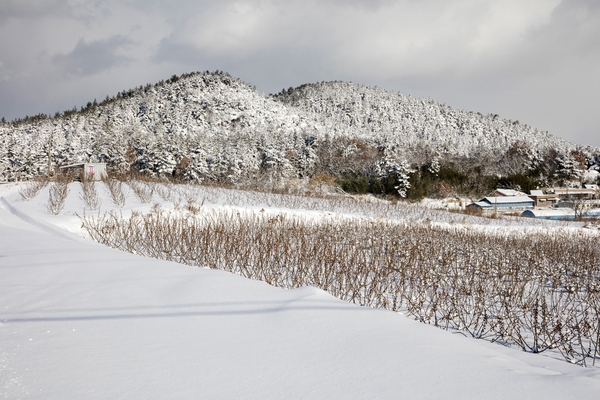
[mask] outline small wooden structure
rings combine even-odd
[[[73,164],[59,167],[59,171],[60,170],[64,172],[70,171],[74,171],[78,175],[84,180],[99,181],[103,178],[107,176],[106,167],[106,163],[80,163],[78,164]]]

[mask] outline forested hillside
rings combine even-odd
[[[551,148],[561,151],[575,149],[574,145],[551,135],[516,121],[505,120],[496,115],[488,115],[455,109],[429,99],[420,99],[380,89],[344,82],[328,82],[317,84],[307,84],[294,89],[285,90],[273,97],[289,106],[297,107],[308,113],[312,121],[319,124],[325,131],[337,136],[347,136],[376,143],[387,148],[395,148],[407,158],[411,159],[419,155],[425,157],[436,154],[451,154],[457,156],[468,156],[502,154],[516,142],[526,143],[532,152],[538,155]]]
[[[300,116],[257,93],[254,89],[224,73],[197,73],[183,76],[121,93],[98,104],[94,102],[79,110],[74,109],[50,118],[43,115],[3,125],[0,129],[0,180],[27,179],[47,171],[49,155],[51,167],[90,160],[107,162],[123,173],[131,169],[162,175],[177,175],[182,178],[195,179],[214,179],[236,181],[245,175],[257,173],[261,167],[267,168],[276,163],[282,172],[291,169],[300,174],[310,163],[310,148],[306,144],[306,139],[317,132]],[[304,159],[284,158],[287,150]]]
[[[451,186],[474,186],[468,182],[473,174],[480,177],[522,175],[532,179],[579,179],[585,170],[600,164],[600,153],[597,149],[581,148],[516,121],[504,120],[497,116],[458,110],[428,99],[419,99],[375,88],[340,82],[305,85],[267,97],[229,74],[217,71],[187,74],[120,93],[99,103],[95,100],[87,105],[50,116],[42,114],[0,124],[0,181],[24,180],[47,174],[58,166],[87,161],[108,162],[113,171],[124,173],[132,171],[187,180],[211,180],[234,183],[250,180],[276,181],[282,178],[327,175],[351,182],[350,189],[380,193],[396,192],[403,196],[414,181],[427,176],[438,179],[440,170]]]

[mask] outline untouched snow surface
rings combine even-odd
[[[152,398],[269,399],[526,399],[595,399],[600,392],[600,368],[581,368],[543,355],[528,354],[424,325],[392,312],[363,308],[337,300],[320,290],[308,287],[288,291],[223,272],[140,257],[104,247],[63,228],[76,226],[72,215],[44,216],[43,195],[24,203],[14,189],[0,186],[0,388],[0,396],[10,399]]]

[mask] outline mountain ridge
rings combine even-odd
[[[458,109],[440,103],[428,98],[417,98],[377,88],[341,81],[333,81],[301,85],[296,88],[281,92],[273,97],[286,104],[297,107],[314,116],[323,124],[330,123],[332,129],[349,129],[355,131],[354,136],[360,135],[360,131],[369,131],[388,141],[400,138],[406,144],[440,143],[434,150],[445,152],[456,152],[457,146],[452,141],[453,137],[462,136],[462,155],[469,156],[468,148],[475,148],[480,144],[485,144],[485,140],[496,136],[498,140],[490,146],[499,145],[505,148],[518,140],[527,141],[535,148],[559,148],[563,147],[576,148],[575,144],[516,121],[503,119],[496,114],[483,115],[477,112]]]
[[[518,150],[521,164],[534,163],[552,156],[568,157],[576,150],[585,155],[587,164],[593,165],[600,157],[598,149],[576,145],[521,123],[489,115],[455,109],[428,99],[420,99],[376,88],[340,81],[307,84],[267,96],[259,94],[255,88],[224,72],[207,72],[174,75],[168,80],[122,92],[101,102],[90,102],[79,110],[68,110],[53,117],[42,115],[0,124],[0,181],[27,179],[48,173],[46,169],[76,162],[93,161],[107,162],[121,172],[133,170],[194,180],[210,179],[235,183],[249,177],[267,174],[271,178],[311,176],[318,173],[344,174],[371,174],[378,160],[385,157],[420,165],[435,159],[480,159],[490,163],[490,173],[507,173],[508,169],[500,165],[510,151]]]

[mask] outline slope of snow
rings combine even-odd
[[[395,313],[349,305],[311,287],[288,291],[219,271],[185,266],[123,253],[89,241],[77,232],[77,220],[69,210],[56,217],[45,214],[43,194],[28,202],[21,202],[14,187],[0,186],[0,338],[0,397],[9,398],[79,399],[84,398],[240,398],[255,399],[288,398],[340,399],[353,398],[392,399],[402,398],[535,399],[595,398],[600,391],[600,369],[580,368],[550,357],[528,354],[446,332],[411,320]],[[77,193],[70,193],[66,209],[77,210]]]

